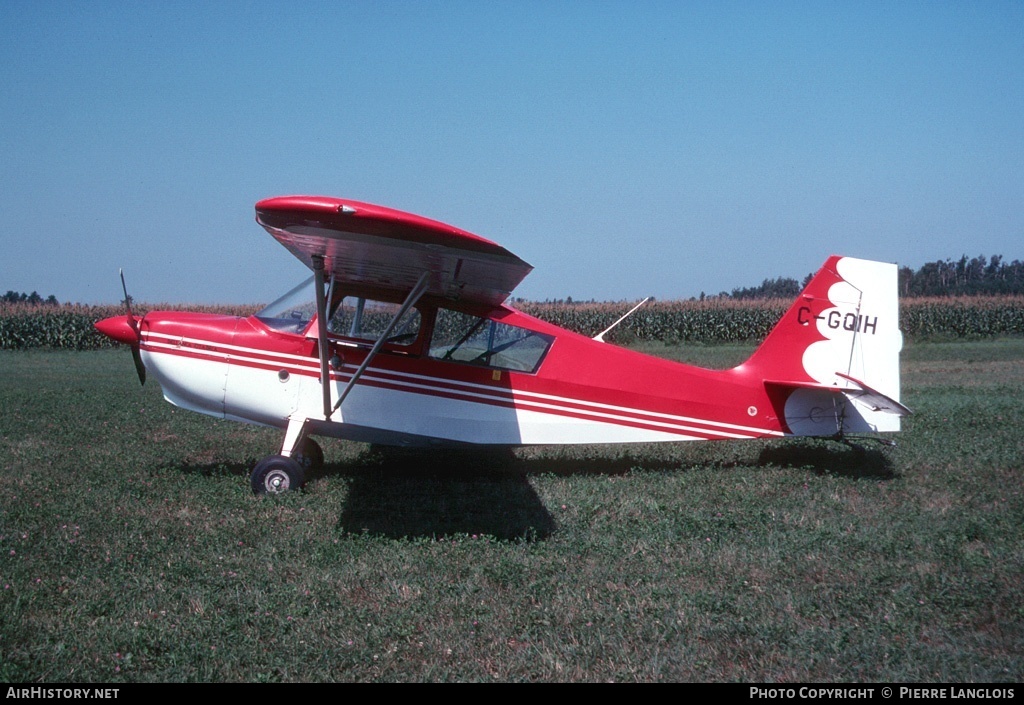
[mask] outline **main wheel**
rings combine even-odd
[[[292,458],[279,455],[273,455],[265,458],[255,465],[250,477],[252,490],[256,494],[278,494],[292,490],[299,490],[305,483],[305,474],[301,465]]]
[[[305,473],[314,473],[319,471],[323,468],[324,462],[324,454],[322,448],[314,439],[306,437],[291,457],[299,463]]]

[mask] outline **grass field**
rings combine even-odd
[[[915,410],[893,450],[804,441],[719,443],[519,450],[511,460],[461,455],[381,455],[359,445],[324,441],[329,466],[300,493],[256,499],[245,476],[251,463],[278,448],[280,433],[185,413],[163,402],[155,384],[139,389],[127,350],[0,353],[0,681],[93,682],[188,681],[882,681],[1019,682],[1024,676],[1024,432],[1024,338],[985,342],[916,344],[903,351],[904,401]],[[733,363],[750,351],[741,347],[675,347],[649,344],[649,351],[718,367]]]

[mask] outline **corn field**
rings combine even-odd
[[[635,341],[660,341],[671,344],[682,342],[720,343],[758,340],[764,338],[781,317],[791,302],[779,300],[754,300],[740,301],[724,299],[702,301],[656,301],[644,305],[612,331],[605,339],[623,345]],[[516,306],[524,312],[573,331],[592,336],[604,330],[630,309],[634,303],[589,303],[579,304],[522,302]]]
[[[610,341],[626,345],[635,340],[675,343],[731,343],[763,340],[793,302],[788,300],[751,300],[711,299],[703,301],[663,301],[646,304],[607,336]],[[908,340],[973,339],[1024,334],[1024,296],[984,297],[961,297],[908,298],[900,300],[900,328]],[[524,312],[577,332],[593,335],[605,329],[632,307],[630,303],[592,303],[578,304],[521,302],[516,307]]]
[[[757,341],[765,337],[792,302],[779,300],[745,300],[714,299],[702,301],[660,301],[647,304],[616,328],[607,338],[611,343],[628,344],[638,341],[660,341],[670,344],[683,342],[711,344]],[[900,326],[908,340],[976,339],[1000,336],[1024,335],[1024,297],[911,298],[900,300]],[[36,348],[83,350],[111,347],[116,344],[94,331],[93,324],[102,318],[124,314],[123,306],[49,305],[2,302],[0,306],[0,349],[14,350]],[[632,307],[632,303],[552,303],[516,302],[516,307],[524,312],[573,331],[592,336],[605,329]],[[254,305],[214,306],[187,306],[138,304],[133,307],[137,316],[151,310],[183,310],[249,316],[261,307]]]
[[[46,348],[68,350],[85,350],[112,347],[118,345],[98,332],[93,327],[95,322],[111,316],[124,315],[125,311],[123,305],[86,305],[78,304],[52,305],[2,302],[0,306],[0,349],[15,350],[37,348]],[[133,304],[133,312],[139,316],[153,310],[177,310],[247,316],[259,310],[260,306],[215,306],[211,305],[195,306],[178,306],[170,304]]]

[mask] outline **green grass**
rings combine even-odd
[[[256,499],[247,486],[248,467],[280,444],[279,433],[182,412],[162,401],[156,384],[138,388],[127,351],[0,353],[0,480],[0,681],[68,682],[213,681],[840,681],[1020,681],[1024,673],[1024,505],[1019,474],[1024,464],[1024,340],[913,345],[904,352],[904,401],[916,411],[893,449],[797,441],[526,449],[509,459],[461,454],[381,454],[356,444],[324,441],[329,466],[300,494]],[[722,368],[740,361],[750,348],[664,347],[647,351]]]

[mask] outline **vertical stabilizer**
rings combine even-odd
[[[897,266],[890,264],[833,255],[821,268],[762,344],[740,369],[765,379],[777,409],[792,434],[828,436],[850,432],[878,432],[899,431],[900,417],[910,412],[900,402],[899,355],[903,337],[898,325]]]

